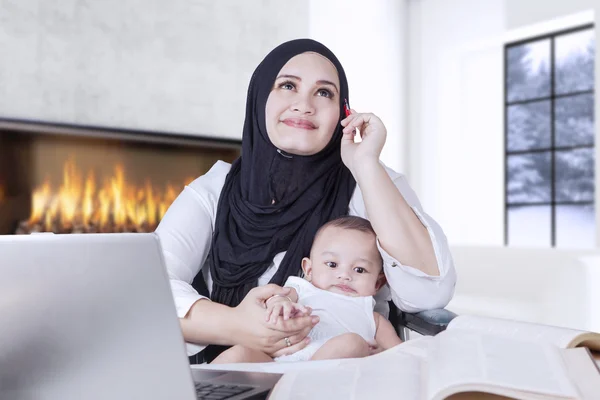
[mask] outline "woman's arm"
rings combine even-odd
[[[265,319],[266,312],[265,301],[274,296],[288,296],[291,289],[269,284],[264,286],[252,289],[245,297],[240,305],[234,308],[212,302],[208,299],[201,299],[192,307],[188,315],[181,320],[181,326],[185,337],[197,343],[228,345],[242,345],[246,347],[259,350],[274,357],[293,353],[305,347],[308,343],[305,339],[308,333],[320,319],[316,316],[304,315],[286,321],[280,320],[273,324],[269,324]],[[288,340],[292,345],[288,347]]]
[[[387,132],[381,120],[372,113],[357,113],[352,109],[352,114],[340,122],[344,127],[341,148],[341,153],[343,161],[353,174],[363,195],[366,212],[384,250],[405,265],[409,265],[431,276],[440,275],[432,242],[426,228],[415,214],[379,161],[380,154],[385,143]],[[360,130],[361,141],[356,144],[354,140],[356,129]]]
[[[211,344],[220,345],[234,345],[235,341],[232,335],[232,321],[234,321],[232,308],[221,304],[210,301],[209,299],[204,298],[197,301],[191,308],[186,316],[179,320],[185,341],[205,345]]]
[[[343,120],[344,134],[342,141],[342,159],[358,182],[357,192],[351,203],[350,212],[354,215],[362,216],[370,220],[378,236],[378,244],[384,263],[384,269],[391,292],[391,298],[402,311],[413,312],[446,306],[453,295],[456,280],[456,274],[447,240],[440,226],[422,210],[419,200],[402,175],[389,173],[378,160],[385,141],[386,131],[380,119],[372,114],[359,114],[353,112],[351,116]],[[362,142],[355,143],[353,132],[356,127],[361,129]]]
[[[364,159],[356,169],[355,177],[363,195],[367,215],[376,233],[382,248],[404,265],[409,265],[431,276],[436,276],[440,274],[432,242],[429,233],[404,198],[378,159]]]
[[[197,341],[198,337],[214,338],[219,334],[215,324],[207,323],[206,328],[202,327],[199,333],[196,328],[192,335],[189,322],[198,319],[200,314],[196,312],[191,312],[192,306],[204,309],[209,301],[199,301],[205,297],[200,295],[191,285],[195,277],[199,274],[209,252],[213,230],[213,222],[219,195],[229,168],[227,163],[217,163],[208,173],[197,179],[184,189],[172,204],[156,229],[156,233],[160,240],[177,312],[179,318],[186,318],[187,322],[181,321],[185,340],[189,343],[207,344],[212,341]],[[188,345],[188,354],[194,354],[200,351],[205,346],[198,346]],[[213,312],[206,315],[209,319],[213,318]],[[207,305],[212,309],[214,305]]]

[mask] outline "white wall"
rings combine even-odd
[[[405,84],[405,45],[407,22],[407,1],[313,0],[194,0],[134,0],[116,1],[61,0],[50,2],[39,0],[7,0],[0,3],[0,44],[5,62],[0,65],[0,117],[152,130],[240,138],[244,115],[247,85],[254,68],[273,47],[287,40],[303,37],[311,37],[322,42],[333,50],[343,63],[349,78],[352,107],[360,111],[372,111],[382,118],[388,129],[388,139],[382,155],[383,162],[400,171],[406,170]]]
[[[505,0],[506,6],[506,21],[508,29],[522,28],[533,24],[543,22],[588,10],[599,9],[600,5],[597,0]]]
[[[405,172],[409,164],[406,155],[407,126],[406,117],[406,57],[407,15],[408,9],[407,0],[378,0],[374,1],[352,0],[309,0],[309,26],[310,37],[323,43],[331,49],[340,60],[346,72],[349,82],[351,107],[360,112],[372,112],[379,116],[386,125],[388,136],[381,158],[384,163],[400,172]]]
[[[568,7],[561,1],[523,1],[491,0],[483,2],[475,0],[423,0],[409,3],[409,74],[410,80],[408,109],[410,132],[409,147],[410,160],[409,177],[427,211],[439,220],[452,244],[471,245],[503,245],[504,227],[504,192],[503,47],[505,43],[594,21],[592,12],[565,17],[562,13],[579,11],[584,2],[574,2]],[[549,21],[542,21],[548,16],[562,18]],[[595,125],[600,133],[600,124]],[[597,44],[600,48],[600,35]],[[597,108],[600,100],[597,96]]]
[[[409,124],[410,128],[409,151],[410,162],[409,175],[411,183],[419,195],[426,211],[438,220],[452,243],[485,244],[501,243],[503,232],[503,167],[502,148],[503,142],[502,119],[502,46],[500,42],[487,43],[485,39],[499,37],[505,29],[503,0],[488,0],[484,2],[477,0],[423,0],[409,3],[410,37],[409,50]]]
[[[79,0],[5,0],[0,3],[0,47],[3,53],[0,68],[0,117],[17,118],[188,133],[240,138],[245,109],[246,91],[251,73],[267,52],[283,41],[308,35],[308,3],[289,0],[193,0],[109,0],[101,1]]]

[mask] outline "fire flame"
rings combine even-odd
[[[65,232],[77,226],[95,227],[98,232],[149,231],[155,228],[179,193],[169,182],[162,194],[148,180],[142,188],[127,182],[122,164],[116,164],[113,176],[104,180],[102,186],[98,186],[93,172],[89,170],[85,179],[73,160],[69,159],[64,163],[62,182],[57,192],[54,192],[48,179],[33,192],[31,213],[28,223],[32,225],[41,225],[45,231],[61,230]],[[194,178],[187,178],[185,184],[191,182]]]

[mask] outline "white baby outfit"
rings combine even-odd
[[[303,349],[293,354],[274,358],[278,362],[305,361],[310,359],[323,344],[333,337],[346,333],[355,333],[359,335],[369,343],[374,343],[376,328],[373,311],[375,304],[374,296],[352,297],[319,289],[306,280],[298,277],[289,277],[284,286],[294,288],[298,295],[298,303],[312,308],[312,315],[317,315],[320,319],[319,323],[310,331],[308,335],[312,341]]]

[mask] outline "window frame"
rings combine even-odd
[[[597,101],[594,86],[592,89],[559,94],[555,94],[555,39],[565,35],[596,28],[594,22],[574,27],[510,42],[504,45],[504,90],[503,94],[504,114],[504,201],[504,245],[509,247],[509,208],[525,206],[550,206],[550,247],[556,247],[556,212],[557,206],[566,205],[578,205],[582,206],[589,205],[595,206],[594,199],[587,201],[556,201],[556,182],[555,161],[557,152],[579,149],[596,149],[596,140],[591,144],[567,146],[556,146],[556,127],[555,104],[557,99],[570,98],[582,95],[591,94],[594,99],[594,105]],[[550,40],[550,92],[549,96],[539,97],[524,100],[508,101],[508,52],[510,48],[543,40]],[[550,202],[526,202],[508,203],[508,187],[509,183],[508,164],[509,156],[542,153],[550,152]],[[543,101],[550,101],[550,146],[539,149],[519,150],[508,151],[509,128],[508,113],[509,107],[515,105],[523,105]],[[599,55],[595,54],[594,59],[597,64]],[[597,116],[594,116],[594,126],[597,122]],[[600,76],[593,79],[600,79]],[[599,211],[595,208],[595,212]]]

